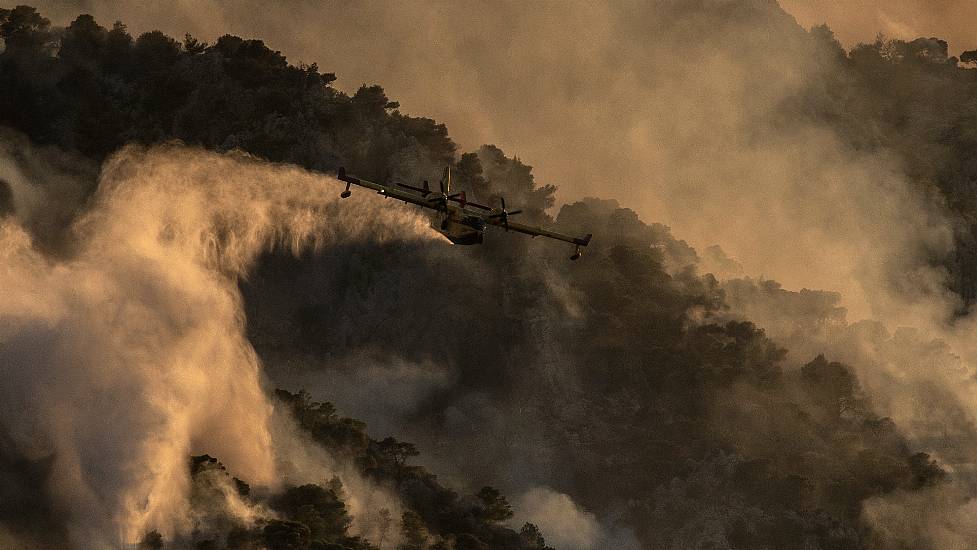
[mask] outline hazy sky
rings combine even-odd
[[[961,51],[977,49],[977,28],[974,24],[977,3],[972,0],[780,0],[780,4],[806,28],[827,22],[841,42],[849,47],[859,42],[870,41],[878,31],[894,38],[910,39],[922,36],[936,36],[948,41],[951,52],[958,55]]]

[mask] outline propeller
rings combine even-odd
[[[441,205],[442,209],[447,210],[447,202],[449,198],[446,192],[444,179],[439,180],[440,192],[440,196],[436,197],[431,201]]]
[[[447,202],[450,200],[455,200],[460,203],[463,208],[467,201],[466,196],[464,191],[448,195],[449,188],[446,188],[446,183],[444,177],[439,181],[440,189],[440,195],[430,200],[435,203],[440,204],[443,210],[447,211]]]
[[[522,212],[521,210],[507,211],[504,196],[500,196],[501,210],[488,216],[490,218],[501,218],[502,222],[504,226],[507,231],[509,230],[508,217],[512,215],[518,214]]]

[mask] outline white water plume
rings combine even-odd
[[[16,215],[0,220],[0,419],[21,453],[32,458],[54,457],[48,490],[67,521],[72,542],[86,548],[113,547],[138,540],[147,530],[157,529],[165,536],[184,534],[190,525],[188,456],[205,453],[218,457],[231,473],[259,486],[273,486],[279,478],[271,430],[272,407],[263,387],[259,361],[244,333],[245,321],[237,283],[263,252],[280,245],[299,253],[303,248],[327,246],[341,239],[416,240],[433,238],[424,218],[362,192],[340,203],[338,181],[294,167],[270,164],[238,153],[221,155],[173,144],[151,148],[125,147],[104,164],[98,192],[73,231],[80,246],[67,260],[53,260],[38,252]]]

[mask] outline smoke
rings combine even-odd
[[[864,502],[862,517],[873,529],[873,548],[899,548],[906,544],[922,548],[966,548],[977,525],[973,521],[972,505],[977,479],[973,456],[977,451],[977,405],[974,401],[976,357],[972,341],[973,323],[968,320],[951,325],[920,317],[915,320],[899,317],[910,326],[874,321],[848,322],[836,294],[804,290],[797,292],[786,291],[773,282],[734,280],[724,284],[732,311],[766,326],[770,336],[790,349],[792,364],[821,352],[855,367],[859,381],[877,413],[892,419],[914,448],[924,449],[948,471],[952,484],[916,493],[899,491],[891,495],[874,497]],[[934,301],[925,302],[937,309],[940,304]]]
[[[399,497],[387,487],[380,486],[364,477],[353,463],[338,460],[297,427],[293,419],[277,408],[272,420],[272,430],[273,446],[277,454],[277,472],[282,483],[291,486],[300,486],[311,483],[326,487],[334,486],[334,479],[340,482],[340,495],[352,519],[351,533],[373,541],[384,540],[395,546],[399,541],[399,533],[383,522],[382,513],[399,518],[404,510]]]
[[[954,54],[974,48],[977,43],[977,37],[971,24],[972,4],[965,0],[939,0],[924,2],[912,0],[865,0],[841,3],[830,0],[779,0],[782,7],[796,18],[798,23],[806,27],[827,23],[846,46],[851,47],[860,42],[871,42],[879,32],[894,38],[909,40],[923,36],[938,36],[948,41]]]
[[[6,529],[0,528],[0,547],[11,550],[41,550],[45,546],[28,541],[9,532]]]
[[[25,136],[6,128],[0,127],[0,215],[13,213],[31,233],[36,243],[53,252],[61,250],[66,246],[66,230],[96,186],[98,171],[96,164],[80,155],[67,153],[56,148],[34,146]]]
[[[977,534],[977,525],[973,519],[977,503],[970,494],[953,487],[942,487],[919,494],[899,493],[888,497],[871,499],[865,503],[864,514],[875,530],[873,548],[908,548],[906,541],[914,541],[915,547],[963,550],[972,547],[974,538]]]
[[[433,364],[429,361],[417,363],[409,362],[398,355],[377,349],[357,351],[337,361],[317,361],[313,358],[298,358],[284,354],[269,354],[264,360],[273,366],[274,381],[281,387],[298,388],[343,388],[342,392],[329,392],[329,401],[346,415],[366,422],[373,433],[403,437],[401,419],[413,416],[423,408],[426,401],[437,394],[451,388],[455,381],[447,367]]]
[[[946,289],[945,259],[953,249],[953,224],[941,200],[907,175],[912,160],[875,143],[885,131],[870,115],[877,99],[847,84],[834,43],[804,31],[772,2],[700,1],[599,5],[453,5],[421,10],[416,5],[331,7],[312,2],[272,11],[216,2],[181,6],[164,30],[180,36],[187,29],[207,41],[224,32],[261,36],[288,55],[340,73],[344,85],[380,80],[407,111],[429,113],[447,122],[463,145],[495,142],[533,162],[541,179],[560,183],[563,199],[592,194],[615,198],[634,211],[592,201],[577,209],[601,211],[579,226],[598,232],[591,268],[576,268],[572,285],[552,282],[572,272],[551,266],[543,249],[501,237],[490,261],[469,251],[451,251],[466,262],[453,266],[442,254],[372,246],[332,249],[335,270],[314,268],[299,297],[316,299],[293,337],[316,353],[336,343],[336,360],[381,338],[408,357],[378,360],[376,393],[406,387],[376,418],[402,415],[403,428],[470,484],[496,479],[513,489],[547,483],[598,510],[631,489],[638,521],[662,517],[663,495],[679,494],[675,541],[724,540],[732,522],[773,523],[738,492],[739,458],[700,469],[703,484],[726,498],[703,512],[696,484],[671,483],[653,495],[646,485],[662,481],[632,471],[625,487],[592,480],[594,471],[614,479],[619,461],[652,460],[662,447],[662,469],[704,453],[668,430],[698,417],[702,394],[686,395],[682,376],[662,368],[687,356],[660,351],[678,340],[669,322],[696,307],[708,313],[715,297],[709,279],[697,280],[668,247],[680,248],[666,232],[636,239],[624,229],[648,229],[637,217],[662,219],[701,250],[718,243],[704,263],[730,273],[775,277],[788,288],[821,288],[794,299],[763,288],[757,295],[728,283],[735,315],[746,312],[790,348],[789,364],[799,367],[821,352],[852,363],[871,402],[963,480],[974,446],[970,323],[945,324],[959,299]],[[206,195],[232,214],[199,212],[199,204],[179,201],[179,213],[147,233],[145,216],[137,209],[116,226],[91,215],[78,226],[88,252],[120,243],[169,267],[168,242],[180,251],[168,285],[195,280],[201,264],[209,276],[225,283],[243,274],[272,241],[299,249],[322,230],[304,218],[280,233],[263,208],[234,210],[235,201]],[[705,408],[743,414],[757,423],[759,433],[727,436],[740,450],[794,464],[769,432],[842,428],[867,447],[861,431],[835,418],[813,428],[802,414],[769,427],[761,419],[782,403],[739,389],[705,394]],[[92,5],[100,19],[124,18],[136,32],[160,24],[153,6]],[[864,517],[889,533],[902,493],[875,500]],[[808,435],[809,454],[852,451],[853,446]],[[747,336],[746,357],[765,367],[767,343]],[[858,461],[854,453],[810,474],[817,484],[836,483],[823,472]],[[599,249],[600,229],[608,242],[639,243],[627,254]],[[236,472],[250,472],[232,448],[216,452]],[[224,289],[225,315],[239,312],[236,288]],[[768,476],[796,492],[788,469]],[[425,292],[419,282],[438,276],[438,292]],[[630,322],[645,322],[657,332],[632,332]],[[125,201],[146,205],[160,200],[151,194]],[[839,89],[854,95],[838,113]],[[901,443],[886,456],[892,462],[905,453]],[[858,486],[843,498],[861,502]],[[581,351],[585,333],[596,352]],[[254,217],[257,229],[237,230]],[[631,426],[655,426],[634,436]],[[361,378],[340,375],[336,385]]]
[[[547,487],[533,487],[518,497],[515,502],[517,513],[511,522],[515,528],[528,522],[538,526],[546,536],[547,546],[566,550],[617,549],[631,549],[640,548],[639,544],[627,530],[615,530],[602,526],[593,514],[581,509],[568,495],[557,492]]]
[[[110,547],[138,540],[148,529],[158,529],[165,535],[185,533],[190,526],[188,455],[207,453],[219,457],[231,472],[262,487],[278,484],[271,406],[264,391],[259,362],[244,333],[244,316],[237,284],[263,252],[279,247],[295,252],[343,240],[423,240],[431,237],[424,220],[399,208],[381,208],[361,195],[338,204],[338,182],[294,167],[276,166],[239,154],[216,155],[174,144],[150,148],[125,147],[104,164],[97,194],[73,230],[79,247],[68,259],[56,260],[35,249],[18,201],[15,215],[0,220],[0,348],[0,416],[17,452],[31,459],[51,459],[47,491],[67,523],[71,539],[83,547]],[[29,185],[15,183],[15,197]]]
[[[751,276],[772,276],[789,288],[815,288],[840,292],[853,320],[890,314],[887,275],[908,273],[896,286],[928,293],[943,280],[918,260],[945,254],[952,243],[939,207],[907,186],[899,159],[883,151],[858,151],[847,136],[810,114],[809,106],[832,100],[823,86],[838,76],[832,50],[812,39],[773,0],[660,2],[606,5],[545,3],[532,6],[464,4],[332,6],[315,2],[291,4],[288,9],[257,9],[216,1],[186,4],[163,15],[154,5],[105,2],[41,6],[56,22],[65,22],[86,9],[102,20],[124,19],[136,32],[158,28],[180,37],[186,31],[208,41],[226,32],[261,38],[290,57],[334,71],[348,90],[364,82],[381,82],[406,112],[429,114],[447,123],[455,140],[469,149],[490,142],[532,161],[538,178],[558,184],[564,202],[591,195],[617,199],[648,219],[662,220],[700,250],[717,244]]]

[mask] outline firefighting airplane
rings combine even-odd
[[[482,244],[485,226],[492,225],[533,236],[542,236],[574,244],[574,251],[569,260],[578,260],[581,255],[580,247],[586,247],[592,238],[592,234],[579,238],[536,227],[510,222],[509,217],[518,214],[521,210],[507,211],[504,198],[500,196],[501,208],[494,208],[468,201],[464,191],[450,195],[450,167],[445,168],[440,183],[440,192],[432,191],[426,179],[422,188],[399,183],[394,186],[379,184],[348,175],[343,167],[339,167],[337,175],[339,180],[346,182],[346,189],[340,195],[342,199],[351,196],[350,186],[353,184],[375,190],[378,194],[434,210],[439,213],[440,223],[431,225],[455,244],[465,245]]]

